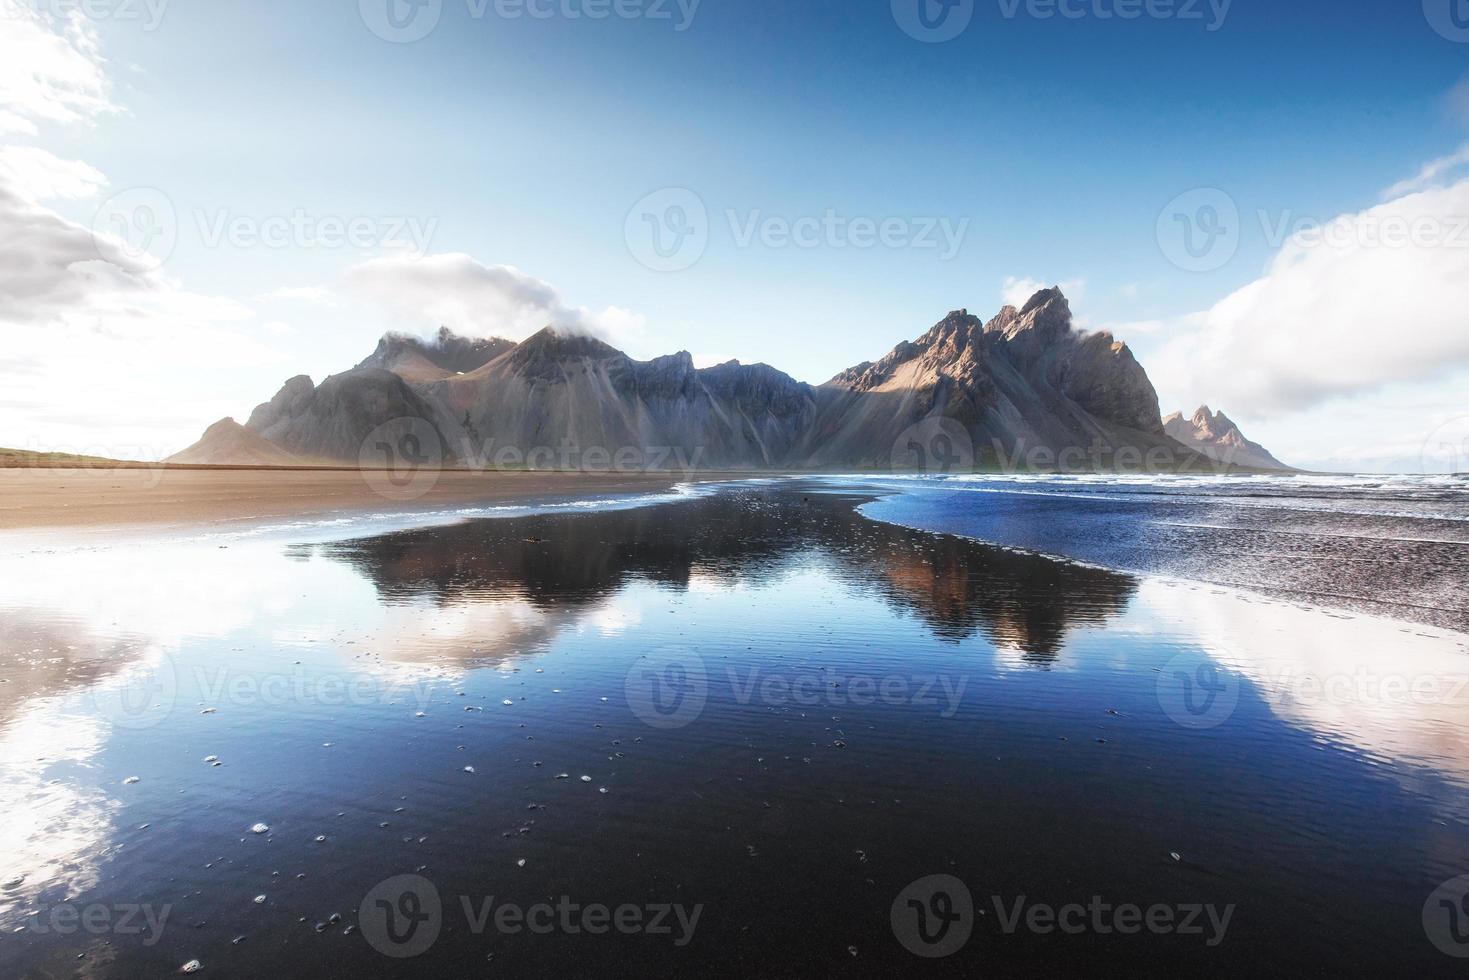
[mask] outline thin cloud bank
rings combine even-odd
[[[1469,179],[1447,186],[1416,191],[1356,214],[1342,215],[1318,231],[1297,235],[1275,257],[1264,276],[1236,291],[1204,312],[1176,321],[1175,337],[1148,361],[1166,404],[1221,404],[1242,416],[1259,418],[1307,409],[1337,397],[1371,393],[1392,383],[1431,381],[1469,364]],[[1432,180],[1433,163],[1411,183]]]
[[[68,17],[50,18],[20,0],[0,0],[0,16],[6,27],[0,34],[0,133],[37,134],[37,122],[70,124],[90,121],[102,113],[118,110],[109,98],[110,87],[100,54],[95,29],[78,9]]]
[[[431,330],[446,325],[459,334],[474,336],[498,336],[519,340],[549,325],[565,330],[596,335],[621,347],[641,340],[645,330],[645,317],[614,306],[599,312],[566,304],[554,286],[508,265],[487,265],[464,253],[446,253],[422,257],[392,256],[370,260],[347,269],[340,282],[345,293],[372,304],[398,323]]]
[[[1432,160],[1424,165],[1416,176],[1399,182],[1383,192],[1382,198],[1389,200],[1430,187],[1448,173],[1469,163],[1469,142],[1452,154]]]

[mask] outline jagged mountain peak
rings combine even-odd
[[[1169,437],[1216,460],[1259,469],[1290,469],[1259,444],[1248,439],[1234,422],[1222,412],[1214,412],[1204,403],[1186,420],[1181,412],[1173,412],[1163,420],[1164,430]]]
[[[384,334],[373,354],[358,364],[356,368],[378,368],[390,370],[415,380],[430,380],[437,374],[447,375],[467,373],[477,369],[515,346],[513,342],[500,337],[476,338],[459,335],[446,326],[441,326],[435,336],[428,340],[409,334],[395,331]]]
[[[623,353],[604,341],[588,333],[554,325],[548,325],[520,342],[512,351],[512,358],[517,364],[541,359],[626,357]]]

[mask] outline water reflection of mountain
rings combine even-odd
[[[636,579],[684,589],[695,578],[734,585],[766,582],[791,563],[817,561],[855,588],[872,590],[894,605],[918,616],[936,635],[956,641],[978,633],[1040,665],[1052,661],[1072,627],[1101,624],[1124,608],[1137,587],[1131,576],[1004,551],[957,538],[934,535],[867,520],[853,509],[864,497],[811,493],[789,488],[730,491],[666,507],[486,520],[320,546],[320,552],[351,564],[372,580],[387,603],[430,600],[444,605],[511,600],[562,613],[599,603]]]

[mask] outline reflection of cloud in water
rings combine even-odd
[[[1371,757],[1410,763],[1469,785],[1469,650],[1463,635],[1395,622],[1320,611],[1198,587],[1147,579],[1140,587],[1135,615],[1168,624],[1187,624],[1187,639],[1228,670],[1245,679],[1279,719]]]
[[[69,900],[96,885],[120,802],[102,789],[66,775],[67,770],[91,768],[111,732],[112,721],[97,707],[135,684],[134,669],[146,664],[124,658],[104,659],[99,650],[115,651],[118,645],[71,634],[70,652],[90,649],[99,654],[93,659],[82,658],[88,669],[47,674],[48,682],[39,684],[32,675],[25,698],[8,706],[0,734],[0,798],[12,802],[0,811],[0,882],[0,930],[17,929],[40,904]],[[144,659],[163,657],[156,649],[144,654]]]

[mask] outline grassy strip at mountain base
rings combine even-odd
[[[144,462],[115,460],[109,458],[58,452],[42,452],[4,448],[0,446],[0,467],[42,467],[53,468],[57,467],[90,468],[145,467],[158,465]]]

